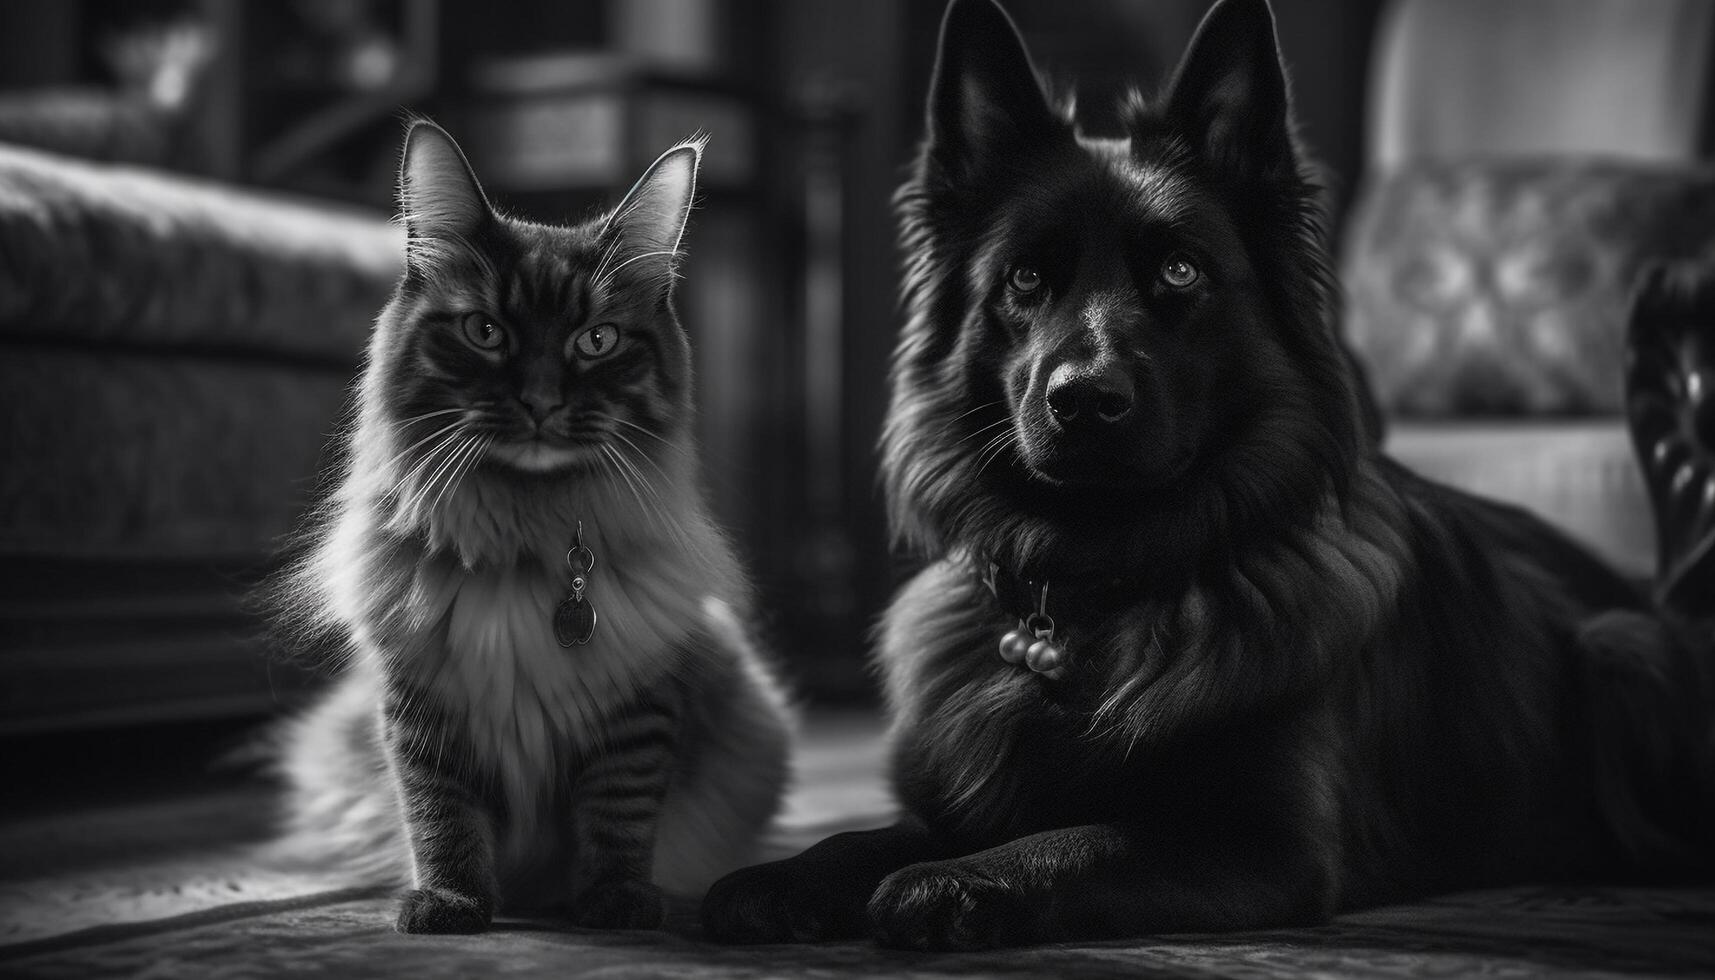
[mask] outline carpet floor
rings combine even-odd
[[[420,938],[393,932],[391,895],[343,889],[329,877],[263,871],[246,854],[267,828],[268,796],[259,786],[239,786],[130,804],[88,804],[69,812],[37,812],[0,822],[0,975],[11,977],[487,977],[937,977],[950,976],[1159,977],[1715,977],[1715,889],[1521,888],[1439,897],[1431,901],[1348,914],[1322,927],[1213,936],[1162,936],[1143,941],[1059,945],[979,954],[930,955],[885,951],[864,942],[732,949],[698,940],[693,906],[676,907],[664,931],[628,933],[571,930],[552,922],[504,919],[488,935]],[[782,856],[833,832],[879,825],[889,818],[877,722],[862,716],[812,718],[798,760],[799,779],[770,844]]]

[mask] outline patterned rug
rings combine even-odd
[[[265,872],[246,861],[246,849],[266,827],[267,795],[252,786],[140,805],[32,817],[0,825],[0,975],[11,977],[605,977],[940,977],[944,976],[1213,977],[1672,977],[1715,976],[1715,890],[1522,888],[1443,897],[1427,902],[1350,914],[1320,928],[1055,946],[979,954],[933,955],[885,951],[863,943],[734,948],[702,943],[696,936],[694,907],[678,906],[664,932],[618,933],[570,930],[556,923],[507,919],[485,936],[417,937],[393,933],[390,895],[338,889],[330,879]],[[832,718],[811,724],[799,761],[799,780],[772,842],[779,854],[791,853],[830,832],[881,824],[888,818],[877,726],[868,719]]]

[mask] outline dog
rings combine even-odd
[[[1710,652],[1595,557],[1531,514],[1429,482],[1381,455],[1364,420],[1360,388],[1336,331],[1336,298],[1318,189],[1294,133],[1286,80],[1266,0],[1222,0],[1209,11],[1161,98],[1127,97],[1121,138],[1092,138],[1046,95],[1015,26],[993,0],[952,0],[943,24],[921,152],[899,198],[906,320],[895,351],[881,457],[893,528],[928,561],[885,612],[876,651],[891,715],[891,776],[901,815],[893,827],[833,836],[794,858],[733,873],[708,891],[701,915],[707,936],[734,943],[873,937],[888,947],[947,949],[1316,923],[1346,909],[1507,882],[1709,875],[1715,830]]]

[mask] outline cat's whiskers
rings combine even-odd
[[[616,499],[623,496],[619,483],[615,478],[617,464],[605,450],[606,446],[601,446],[603,459],[596,460],[600,464],[596,470],[602,477],[610,492]]]
[[[459,437],[463,434],[464,422],[459,422],[435,434],[442,437],[439,442],[412,465],[382,497],[389,499],[396,497],[412,481],[422,473],[441,455],[457,445]]]
[[[456,494],[458,488],[469,474],[475,470],[485,456],[488,449],[496,439],[495,435],[491,434],[486,436],[480,436],[473,440],[471,449],[455,468],[452,474],[443,484],[429,508],[430,513],[434,513],[439,507],[442,496],[450,492]]]
[[[454,460],[459,459],[470,442],[474,441],[474,437],[461,433],[457,437],[459,441],[457,448],[450,452],[429,477],[421,482],[406,508],[406,512],[417,520],[426,516],[420,507],[448,471]]]
[[[598,413],[591,413],[604,420],[625,426],[651,437],[670,449],[688,457],[690,454],[686,447],[676,442],[666,438],[646,427],[617,416]]]
[[[684,547],[688,542],[679,526],[673,521],[659,493],[645,475],[618,447],[604,443],[601,448],[618,465],[620,474],[632,489],[633,495],[642,510],[653,519],[654,523],[676,543]]]
[[[418,422],[432,418],[466,411],[461,407],[452,407],[432,411],[408,418],[395,421],[391,423],[394,428],[402,430]]]
[[[625,426],[648,436],[685,459],[695,464],[700,454],[706,459],[711,456],[705,447],[699,447],[695,452],[685,443],[667,438],[644,426],[623,418],[598,412],[589,413],[602,420]],[[718,469],[711,471],[705,471],[705,476],[711,478],[724,489],[731,489],[727,481],[722,479],[723,471]],[[712,457],[716,462],[725,462],[725,458],[715,453]]]
[[[659,513],[643,495],[643,491],[638,481],[641,477],[635,466],[614,447],[603,442],[601,448],[615,463],[619,473],[629,487],[640,508],[659,518]],[[654,488],[649,488],[652,495]]]
[[[665,501],[658,490],[641,469],[620,446],[611,446],[613,450],[631,471],[657,504],[665,505]],[[635,445],[618,433],[610,433],[623,441],[625,445],[641,453]],[[649,460],[650,464],[656,467],[657,471],[662,473],[664,479],[670,479],[666,475],[653,460]]]
[[[601,452],[612,462],[614,471],[625,483],[631,495],[637,504],[640,511],[644,511],[646,516],[653,516],[636,484],[627,471],[624,463],[610,445],[604,443],[599,446]]]
[[[423,445],[459,428],[465,424],[464,420],[460,419],[424,437],[408,447],[400,451],[384,462],[379,468],[384,471],[390,470]]]
[[[442,481],[442,485],[428,509],[432,513],[437,510],[444,495],[457,487],[468,473],[480,460],[483,454],[494,440],[495,436],[491,435],[474,437],[447,478]]]
[[[639,457],[645,461],[670,485],[673,481],[673,477],[667,473],[657,461],[623,433],[616,430],[610,434],[615,438],[619,440],[635,452]]]

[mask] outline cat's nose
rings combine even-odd
[[[537,396],[525,395],[517,398],[535,422],[539,425],[563,406],[563,402],[556,398],[548,398]]]
[[[1129,415],[1135,401],[1135,389],[1130,376],[1115,363],[1099,369],[1067,363],[1058,366],[1051,374],[1046,395],[1049,409],[1054,418],[1064,426],[1076,425],[1091,426],[1117,423]]]

